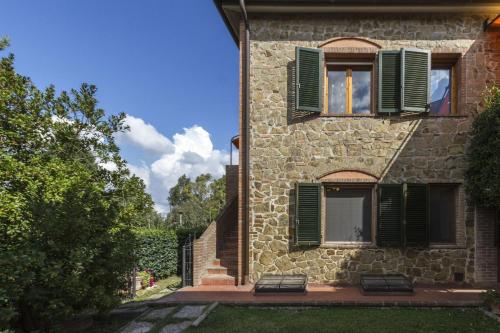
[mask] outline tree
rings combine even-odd
[[[487,92],[485,99],[485,108],[484,112],[480,113],[474,121],[472,128],[472,137],[467,157],[468,161],[468,169],[466,173],[467,180],[466,185],[467,191],[475,203],[487,207],[500,208],[500,105],[500,87],[492,87]]]
[[[144,191],[144,184],[138,177],[131,177],[114,141],[114,133],[125,130],[123,124],[124,114],[104,118],[104,110],[97,107],[96,86],[83,84],[80,89],[57,95],[53,86],[41,91],[27,78],[16,73],[13,64],[15,58],[11,55],[0,60],[0,301],[0,330],[12,327],[24,331],[51,331],[55,322],[85,309],[103,310],[111,307],[119,301],[119,293],[133,264],[133,250],[134,238],[131,227],[136,217],[152,211],[152,200]]]
[[[0,38],[0,51],[1,51],[8,47],[9,45],[9,39],[7,37],[4,37]]]
[[[223,206],[225,201],[225,176],[219,179],[215,179],[209,174],[202,174],[196,178],[194,182],[191,179],[184,175],[179,178],[177,184],[170,189],[168,200],[171,208],[166,221],[171,224],[174,223],[180,224],[180,218],[181,214],[183,227],[190,227],[205,226],[215,219],[220,210]]]

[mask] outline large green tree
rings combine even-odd
[[[133,264],[133,235],[130,229],[137,217],[152,212],[152,202],[150,196],[146,194],[142,180],[130,176],[113,138],[116,132],[124,130],[122,114],[106,118],[103,110],[98,107],[95,85],[83,84],[79,90],[57,94],[53,86],[41,91],[29,79],[16,73],[13,64],[15,58],[11,55],[0,60],[0,330],[10,327],[27,332],[33,330],[50,331],[57,321],[83,310],[103,310],[116,304],[121,289]]]
[[[170,189],[168,199],[171,209],[167,218],[167,223],[179,225],[182,214],[182,227],[196,227],[205,226],[215,219],[220,210],[223,206],[225,201],[225,176],[215,180],[210,174],[202,174],[193,181],[184,175],[179,178],[177,184]]]
[[[475,203],[482,206],[500,209],[500,87],[492,86],[487,92],[485,98],[485,110],[477,116],[473,123],[472,132],[472,137],[468,153],[468,163],[469,167],[466,174],[467,180],[467,191]]]

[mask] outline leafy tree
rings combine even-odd
[[[124,286],[133,261],[134,238],[131,227],[137,217],[152,211],[152,200],[144,191],[144,184],[139,178],[130,176],[113,138],[116,132],[124,130],[122,114],[104,119],[104,111],[97,107],[96,86],[83,84],[80,89],[58,95],[52,86],[42,91],[36,88],[29,78],[16,74],[13,64],[15,58],[11,55],[0,60],[0,301],[0,330],[12,327],[24,331],[51,331],[56,321],[85,309],[105,310],[117,303],[120,289]]]
[[[168,201],[169,201],[171,208],[167,218],[168,224],[180,224],[181,214],[183,227],[190,227],[205,226],[215,219],[218,213],[224,204],[225,198],[225,176],[219,179],[215,179],[209,174],[202,174],[193,181],[184,175],[179,178],[177,184],[170,189]]]
[[[192,200],[193,198],[192,182],[186,175],[182,175],[178,180],[176,185],[169,190],[169,196],[168,200],[171,207],[175,207],[180,205],[184,202]]]
[[[154,210],[151,210],[142,214],[134,219],[134,224],[139,227],[146,227],[149,229],[161,229],[167,227],[167,219],[163,215],[159,213]]]
[[[0,51],[3,50],[9,46],[9,39],[7,37],[3,37],[1,38],[0,39]]]
[[[477,116],[473,124],[471,144],[468,150],[468,169],[466,174],[467,180],[467,190],[471,197],[475,203],[487,207],[500,208],[500,102],[500,87],[491,87],[487,92],[485,100],[485,110]]]

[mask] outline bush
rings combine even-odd
[[[187,228],[180,227],[175,229],[175,233],[176,233],[179,246],[182,246],[186,240],[189,235],[195,235],[196,238],[199,238],[201,236],[208,226],[208,224],[206,225],[200,225],[192,227],[185,227]]]
[[[0,59],[0,282],[0,331],[7,329],[28,332],[53,332],[57,322],[85,311],[104,311],[120,303],[120,291],[126,283],[126,275],[132,270],[134,236],[130,227],[135,216],[143,215],[152,208],[152,200],[144,191],[145,186],[138,178],[130,177],[114,140],[115,133],[124,129],[124,114],[104,118],[104,110],[98,108],[95,86],[83,84],[79,90],[58,94],[53,86],[41,91],[26,77],[16,74],[13,65],[13,56]],[[102,167],[111,162],[114,168]]]
[[[483,301],[484,305],[490,308],[494,305],[500,303],[500,293],[492,289],[490,289],[481,294]]]
[[[174,231],[169,229],[156,229],[136,228],[135,232],[137,240],[135,252],[137,263],[139,270],[146,270],[148,269],[154,272],[155,279],[160,279],[165,278],[176,273],[177,269],[177,250],[178,244],[176,235]]]
[[[500,87],[493,87],[487,90],[485,101],[485,110],[475,119],[472,129],[472,137],[467,157],[469,166],[466,174],[467,180],[467,191],[475,203],[487,207],[500,208],[500,106]]]
[[[141,279],[141,284],[142,288],[146,288],[149,287],[151,275],[148,271],[142,271],[138,273],[138,277]]]

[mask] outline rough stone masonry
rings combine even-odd
[[[481,95],[488,83],[498,80],[499,59],[490,54],[491,42],[481,29],[485,16],[393,15],[358,15],[302,16],[259,16],[251,18],[250,127],[249,157],[250,165],[250,182],[249,271],[251,281],[255,281],[264,273],[306,273],[311,282],[334,283],[357,283],[361,273],[405,273],[417,282],[430,283],[453,282],[454,272],[463,273],[465,282],[474,282],[474,220],[473,207],[467,203],[463,187],[466,164],[464,155],[473,118],[481,109]],[[384,49],[399,49],[403,47],[416,47],[441,52],[460,53],[458,115],[446,117],[399,116],[337,117],[314,117],[299,121],[291,121],[293,102],[291,95],[296,46],[315,47],[333,37],[359,37],[378,43]],[[460,183],[457,206],[456,245],[423,249],[394,249],[371,246],[323,246],[299,249],[292,244],[294,204],[293,188],[296,182],[316,181],[323,174],[337,170],[354,170],[364,171],[380,178],[381,183],[423,182]]]

